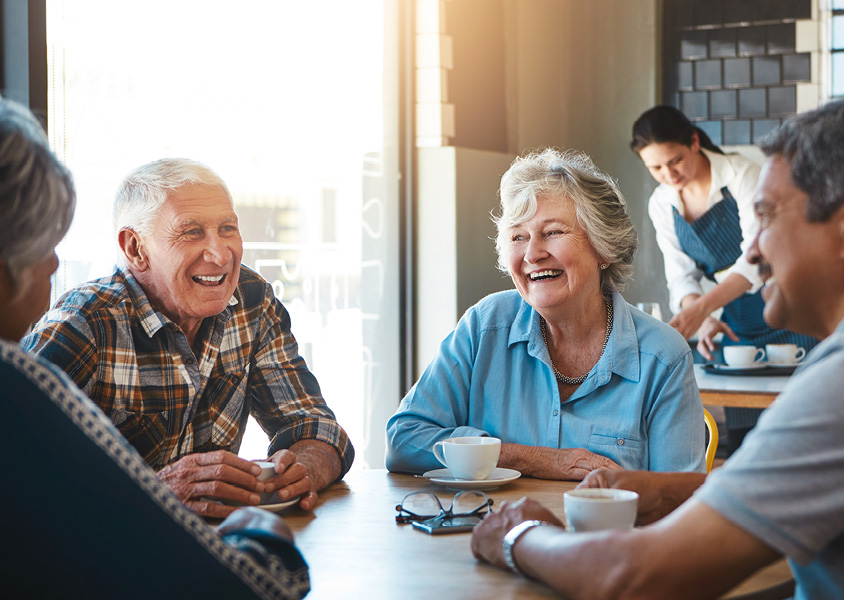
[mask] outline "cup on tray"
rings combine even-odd
[[[568,530],[575,532],[595,531],[609,529],[628,529],[634,526],[637,513],[638,493],[631,491],[618,489],[600,488],[579,488],[564,493],[564,511]]]
[[[793,365],[800,362],[806,355],[805,349],[794,344],[785,343],[783,344],[766,344],[766,351],[767,359],[769,364],[789,365]]]
[[[757,365],[765,359],[766,353],[765,349],[752,346],[740,345],[723,346],[723,353],[725,361],[730,367],[747,367]]]
[[[451,438],[436,442],[433,447],[433,453],[440,462],[449,469],[453,477],[460,479],[473,480],[483,480],[488,478],[497,465],[500,453],[501,442],[499,438],[475,436],[476,437],[461,437]]]

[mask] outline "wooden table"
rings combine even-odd
[[[443,499],[450,499],[455,492],[409,475],[391,474],[384,470],[359,470],[350,472],[344,480],[329,487],[320,494],[320,503],[312,513],[292,508],[282,516],[294,532],[297,544],[309,564],[312,590],[307,599],[366,598],[370,600],[419,599],[515,599],[560,598],[552,590],[544,585],[476,561],[470,550],[470,533],[430,536],[407,525],[395,524],[395,507],[408,492],[430,489]],[[559,482],[522,478],[497,489],[485,492],[499,505],[502,500],[517,500],[526,494],[540,501],[562,519],[563,493],[575,486],[575,482]],[[731,598],[792,579],[785,561],[779,561],[746,581],[726,597]]]
[[[695,364],[694,369],[696,379],[704,405],[750,408],[767,408],[784,388],[790,378],[786,376],[769,375],[749,376],[736,376],[713,374],[706,371],[701,364]]]

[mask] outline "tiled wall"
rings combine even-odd
[[[810,81],[812,76],[812,53],[796,51],[796,20],[811,18],[813,0],[666,0],[664,4],[663,45],[663,101],[680,109],[710,136],[716,145],[741,145],[754,143],[781,123],[782,118],[797,112],[797,83]]]

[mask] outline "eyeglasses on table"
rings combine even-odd
[[[414,521],[422,521],[435,518],[446,518],[478,516],[482,517],[492,508],[493,500],[480,491],[465,490],[457,493],[452,499],[447,509],[445,508],[439,498],[432,492],[413,492],[406,495],[400,504],[396,505],[397,514],[395,518],[397,523],[405,524]]]

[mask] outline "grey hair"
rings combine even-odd
[[[538,197],[556,200],[569,199],[573,201],[578,224],[583,228],[591,245],[599,255],[610,263],[606,270],[601,271],[602,292],[606,295],[614,291],[622,292],[632,273],[632,262],[637,246],[637,235],[626,209],[626,202],[614,180],[596,167],[586,154],[573,150],[561,151],[550,147],[515,159],[501,180],[500,193],[501,215],[493,218],[498,230],[496,242],[499,269],[508,273],[508,230],[530,219],[536,214]]]
[[[826,222],[844,203],[844,117],[844,101],[835,101],[811,111],[795,115],[784,122],[782,126],[764,138],[759,145],[766,156],[779,155],[789,164],[792,178],[796,186],[807,194],[806,219],[811,222]]]
[[[153,221],[166,200],[169,193],[186,185],[195,184],[220,187],[233,205],[232,197],[224,181],[207,166],[199,162],[183,158],[166,158],[150,162],[130,172],[121,183],[116,194],[113,209],[113,228],[116,237],[121,229],[127,228],[144,235],[150,235]]]
[[[27,108],[13,101],[0,98],[0,216],[0,258],[8,267],[13,279],[17,279],[22,269],[46,258],[69,230],[76,204],[76,197],[72,177],[68,169],[62,165],[51,150],[46,134],[40,124]]]

